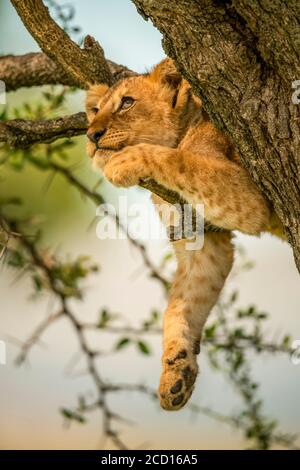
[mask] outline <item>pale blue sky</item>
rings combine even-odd
[[[71,3],[75,6],[77,12],[74,24],[81,26],[83,35],[90,34],[98,40],[104,49],[107,58],[126,65],[136,71],[141,72],[158,62],[165,56],[161,44],[161,35],[153,26],[150,21],[146,22],[138,13],[133,3],[129,0],[112,0],[108,1],[102,0],[75,0]],[[21,54],[38,50],[38,46],[28,33],[24,34],[24,26],[18,18],[16,25],[16,16],[13,9],[8,0],[2,0],[0,9],[4,9],[0,19],[1,38],[0,49],[2,53],[8,53]],[[65,4],[67,0],[60,0],[56,3]],[[12,42],[12,30],[14,33]]]

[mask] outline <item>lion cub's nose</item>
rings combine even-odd
[[[106,129],[102,129],[104,130],[99,130],[92,132],[88,133],[87,136],[93,143],[97,144],[99,140],[104,134],[106,131]]]

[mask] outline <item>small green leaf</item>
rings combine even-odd
[[[103,309],[100,313],[100,318],[98,324],[98,328],[104,328],[107,324],[109,321],[111,317],[109,312],[105,309]]]
[[[117,343],[115,347],[115,350],[119,350],[124,348],[124,347],[128,346],[131,341],[130,338],[126,337],[122,338],[117,342]]]
[[[261,312],[263,313],[258,313],[257,315],[257,319],[259,320],[263,320],[267,318],[268,316],[268,314],[266,313]]]
[[[36,291],[41,291],[43,286],[42,281],[39,275],[35,274],[34,276],[33,274],[33,280],[35,287]]]
[[[159,315],[160,316],[158,311],[154,310],[153,310],[151,314],[151,317],[153,321],[157,321],[159,319]]]
[[[60,411],[64,418],[65,418],[71,421],[72,420],[82,424],[86,422],[86,421],[85,417],[78,413],[78,412],[70,410],[66,408],[62,408]]]
[[[137,346],[140,352],[146,355],[150,355],[151,353],[149,346],[143,341],[139,340],[137,343]]]
[[[217,325],[215,322],[214,324],[213,324],[205,329],[205,336],[207,339],[211,339],[214,338]]]
[[[22,169],[23,169],[25,162],[24,155],[22,152],[16,151],[14,152],[12,152],[10,158],[10,164],[13,168],[15,170],[19,171]]]
[[[289,347],[290,346],[291,338],[289,335],[288,335],[284,336],[284,337],[282,341],[282,345],[286,347]]]

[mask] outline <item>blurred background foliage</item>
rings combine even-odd
[[[95,243],[95,207],[103,201],[115,202],[124,191],[113,188],[91,169],[85,153],[85,138],[60,139],[52,144],[36,145],[26,150],[12,150],[3,145],[0,148],[0,201],[2,278],[14,281],[12,290],[10,286],[1,295],[19,291],[23,298],[28,335],[17,340],[12,329],[5,337],[13,344],[18,346],[14,363],[23,364],[52,324],[57,322],[63,338],[68,338],[66,319],[71,325],[80,347],[68,367],[72,370],[83,357],[85,362],[84,373],[92,379],[78,391],[78,386],[73,388],[75,406],[63,405],[57,393],[57,407],[66,423],[89,424],[90,412],[100,412],[101,428],[96,425],[97,433],[108,440],[92,445],[97,447],[112,446],[119,448],[141,444],[138,440],[148,426],[142,412],[149,417],[152,409],[147,398],[156,402],[154,379],[159,374],[159,363],[162,307],[174,267],[172,254],[168,246],[152,246],[145,242],[130,241],[131,249],[138,253],[138,266],[129,263],[114,241],[100,242],[91,249],[89,242],[93,236]],[[239,304],[240,280],[246,271],[257,269],[240,247],[237,261],[229,286],[208,323],[203,339],[206,367],[211,369],[213,374],[221,373],[223,384],[229,383],[233,395],[222,403],[222,390],[217,393],[217,409],[199,401],[196,392],[192,403],[185,412],[180,412],[175,421],[191,430],[181,439],[172,439],[171,429],[173,420],[155,407],[154,429],[150,426],[150,442],[143,445],[158,448],[199,448],[220,447],[268,449],[274,447],[295,448],[298,442],[292,425],[292,432],[283,433],[278,418],[265,411],[263,397],[268,403],[269,395],[260,389],[259,379],[253,378],[252,371],[256,358],[270,356],[275,362],[279,354],[290,365],[291,337],[282,331],[274,335],[270,316],[260,309],[257,298],[253,298],[250,307]],[[58,86],[22,90],[9,94],[8,106],[0,108],[0,119],[46,119],[76,112],[83,107],[84,93],[67,87]],[[52,15],[67,32],[81,45],[84,34],[78,23],[78,2],[69,3],[47,0]],[[124,312],[119,313],[96,297],[102,277],[97,280],[91,300],[87,300],[91,290],[90,277],[94,280],[99,271],[109,285],[114,287],[111,301],[120,291],[118,269],[125,270],[128,279],[123,292]],[[143,314],[131,316],[130,295],[134,295],[129,286],[141,270],[142,263],[144,275],[140,295],[143,302]],[[142,396],[142,402],[136,434],[129,431],[127,420],[132,418],[135,399],[129,398],[136,393]],[[114,373],[111,378],[102,363],[120,355],[126,359],[122,366],[111,366]],[[137,352],[143,361],[151,357],[154,365],[146,379],[143,365],[133,366]],[[47,305],[48,316],[30,318],[32,301],[39,305]],[[15,382],[12,362],[6,369],[5,390],[12,390]],[[3,448],[14,446],[23,435],[14,440],[3,428],[2,433]],[[159,308],[152,306],[153,292],[146,287],[149,282],[157,282]],[[129,198],[149,204],[148,198],[143,191],[129,191]],[[1,21],[15,13],[8,8],[8,1],[0,4]],[[209,427],[207,419],[217,423],[213,425],[210,444],[201,439]],[[186,413],[194,417],[200,415],[202,419],[200,425],[190,426]],[[236,430],[242,438],[225,441],[230,427]],[[96,250],[99,258],[111,257],[107,264],[111,269],[106,271],[94,254]],[[171,434],[168,441],[157,431],[163,421],[162,431]],[[219,437],[218,423],[229,425]],[[3,332],[7,330],[6,310],[2,319]],[[16,52],[6,44],[1,53]],[[31,448],[36,440],[30,440],[23,446]],[[52,447],[59,446],[58,442],[49,437]],[[58,346],[54,337],[49,351]],[[298,374],[295,384],[299,386],[299,370],[292,372]],[[5,416],[8,430],[11,416]],[[117,393],[121,396],[118,403],[113,398]],[[114,6],[121,9],[121,3],[115,0]],[[22,287],[23,278],[31,282]],[[295,292],[294,303],[300,302]],[[39,303],[41,298],[46,300],[46,304]],[[141,21],[136,17],[127,21]],[[202,376],[196,387],[201,387]],[[71,445],[78,446],[75,438]],[[90,341],[92,333],[98,335]],[[153,214],[153,223],[158,223]],[[9,406],[14,407],[13,398]],[[91,431],[95,436],[95,426]]]

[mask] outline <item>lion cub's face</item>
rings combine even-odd
[[[87,149],[90,158],[96,157],[97,163],[101,165],[101,160],[126,146],[142,143],[158,144],[171,147],[176,147],[179,123],[179,108],[182,103],[181,94],[186,94],[186,86],[183,87],[181,78],[170,61],[166,60],[157,66],[150,74],[126,79],[109,88],[105,85],[93,85],[87,93],[86,108],[89,124],[87,135],[89,139]],[[180,88],[185,88],[181,93]]]

